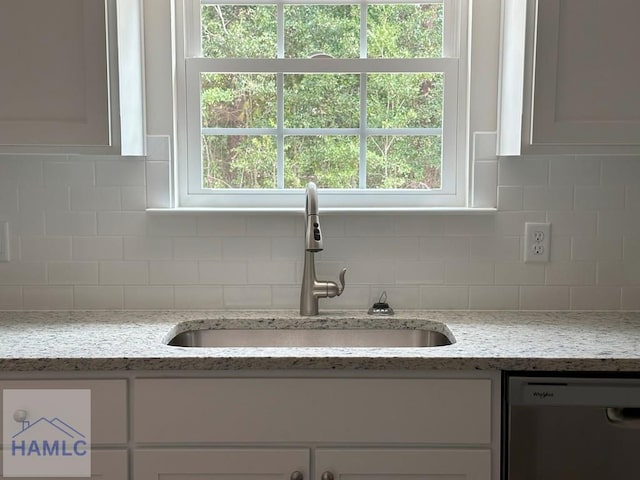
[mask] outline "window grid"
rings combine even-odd
[[[358,135],[360,140],[359,188],[366,188],[366,166],[367,138],[372,135],[437,135],[442,138],[445,131],[450,140],[442,139],[441,195],[429,195],[439,192],[420,190],[361,190],[367,196],[354,202],[354,206],[386,206],[390,208],[411,204],[417,206],[456,204],[465,197],[461,188],[465,182],[459,157],[456,152],[465,140],[457,137],[464,128],[458,117],[461,82],[458,76],[458,49],[463,42],[453,30],[464,27],[465,17],[458,18],[459,22],[451,22],[451,18],[460,14],[461,10],[456,8],[458,0],[326,0],[322,4],[360,4],[360,31],[361,59],[323,59],[320,66],[315,59],[284,59],[284,5],[308,4],[300,0],[225,0],[223,4],[252,4],[277,5],[278,53],[278,67],[268,66],[270,59],[253,59],[243,64],[242,59],[209,59],[201,57],[200,9],[202,5],[219,4],[218,0],[184,0],[186,25],[191,27],[186,30],[184,55],[185,61],[184,79],[187,86],[185,99],[187,135],[186,150],[201,156],[200,145],[202,135],[222,135],[232,133],[236,135],[271,134],[272,129],[202,129],[198,119],[197,143],[193,134],[195,130],[187,125],[195,125],[194,108],[200,111],[200,73],[277,73],[277,125],[274,133],[278,141],[277,164],[278,177],[276,187],[279,191],[243,189],[239,191],[228,189],[218,193],[222,206],[253,204],[255,200],[245,198],[245,194],[254,195],[259,192],[273,198],[289,199],[284,186],[284,138],[288,135]],[[373,129],[367,127],[367,73],[428,73],[442,73],[446,83],[442,129]],[[356,129],[288,129],[284,127],[284,77],[287,73],[358,73],[360,77],[360,126]],[[445,22],[443,29],[442,58],[418,59],[366,59],[367,45],[367,4],[445,4]],[[187,179],[187,197],[197,199],[193,195],[215,196],[215,191],[199,189],[196,182],[202,173],[187,165],[185,172]],[[323,190],[329,194],[342,194],[334,198],[344,197],[343,191]],[[240,203],[227,202],[226,198],[236,196]],[[207,205],[203,196],[193,205]],[[384,199],[373,202],[369,200],[381,195]],[[455,202],[449,204],[447,198]]]

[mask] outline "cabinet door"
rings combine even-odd
[[[640,16],[640,3],[636,0],[515,0],[503,3],[503,34],[498,155],[517,155],[521,153],[546,154],[640,154],[640,96],[637,91],[640,80],[640,65],[637,46],[640,42],[640,31],[637,27],[637,20]]]
[[[487,449],[347,449],[320,449],[316,451],[315,480],[359,480],[363,479],[374,480],[491,480],[491,452]]]
[[[84,380],[4,380],[0,381],[0,390],[13,389],[91,389],[91,441],[93,446],[108,444],[125,444],[127,440],[127,391],[126,380],[118,379]],[[26,404],[24,408],[30,420],[36,419],[43,415],[50,417],[57,415],[54,405],[51,411],[45,412],[34,411]],[[4,420],[0,417],[0,430]],[[17,433],[18,424],[14,425]]]
[[[110,450],[106,451],[100,450],[91,450],[91,468],[92,474],[90,478],[94,480],[127,480],[128,476],[127,457],[127,450]],[[19,477],[23,480],[40,480],[44,477],[38,477],[29,479],[28,477]],[[15,477],[0,477],[0,479],[11,478]],[[56,477],[62,480],[66,479],[63,477]]]
[[[192,480],[196,478],[200,480],[263,480],[309,480],[309,451],[305,449],[137,449],[134,453],[134,480]]]

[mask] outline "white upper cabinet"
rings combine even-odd
[[[0,152],[35,153],[103,153],[140,155],[144,153],[144,126],[142,111],[142,54],[139,34],[141,30],[139,0],[3,0],[0,4],[0,131]]]
[[[640,2],[636,0],[510,0],[503,3],[503,36],[498,153],[502,155],[533,154],[640,154],[640,57],[638,53],[640,34],[637,24],[640,14]]]

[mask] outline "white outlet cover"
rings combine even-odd
[[[551,227],[551,223],[535,223],[529,222],[525,224],[524,253],[524,259],[525,263],[545,263],[549,262],[550,255],[550,243],[551,237],[550,233]]]

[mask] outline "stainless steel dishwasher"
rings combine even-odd
[[[504,385],[506,392],[503,460],[503,480],[621,480],[640,479],[640,378],[549,377],[506,375]]]

